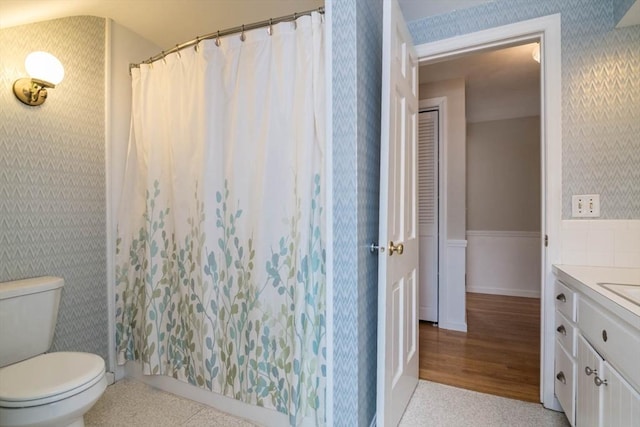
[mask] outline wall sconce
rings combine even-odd
[[[64,74],[64,68],[60,61],[54,56],[46,52],[38,51],[29,54],[25,60],[25,68],[30,76],[30,78],[22,78],[15,81],[13,87],[14,93],[19,100],[27,105],[34,106],[41,105],[47,99],[47,88],[53,88],[62,81]]]
[[[536,62],[540,63],[540,44],[538,43],[537,42],[532,51],[532,57]]]

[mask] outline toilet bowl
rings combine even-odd
[[[45,353],[52,343],[63,279],[54,277],[40,277],[32,279],[0,283],[0,371],[0,427],[80,427],[84,426],[83,416],[101,396],[107,385],[104,360],[95,354],[76,352],[59,352]]]
[[[101,396],[107,385],[104,362],[102,358],[93,354],[69,352],[55,352],[41,355],[0,369],[0,426],[7,427],[19,426],[76,427],[84,426],[83,415]]]

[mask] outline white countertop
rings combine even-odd
[[[627,299],[599,285],[598,283],[615,283],[635,285],[640,285],[640,268],[599,267],[566,265],[553,265],[553,271],[559,280],[583,293],[609,310],[620,317],[634,327],[640,330],[640,307]]]

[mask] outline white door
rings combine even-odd
[[[396,0],[384,1],[383,28],[382,110],[381,139],[380,226],[379,238],[381,249],[379,253],[378,330],[378,349],[377,420],[378,426],[397,426],[417,383],[418,375],[418,267],[416,153],[418,100],[417,59],[407,28]]]
[[[419,265],[419,319],[432,322],[438,322],[438,132],[438,110],[433,110],[419,112],[418,124],[418,196],[419,252],[420,256]]]

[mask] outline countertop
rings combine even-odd
[[[636,329],[640,330],[640,306],[597,284],[599,283],[618,283],[634,285],[640,285],[640,268],[597,267],[566,265],[553,265],[553,271],[561,282],[581,292],[624,320]]]

